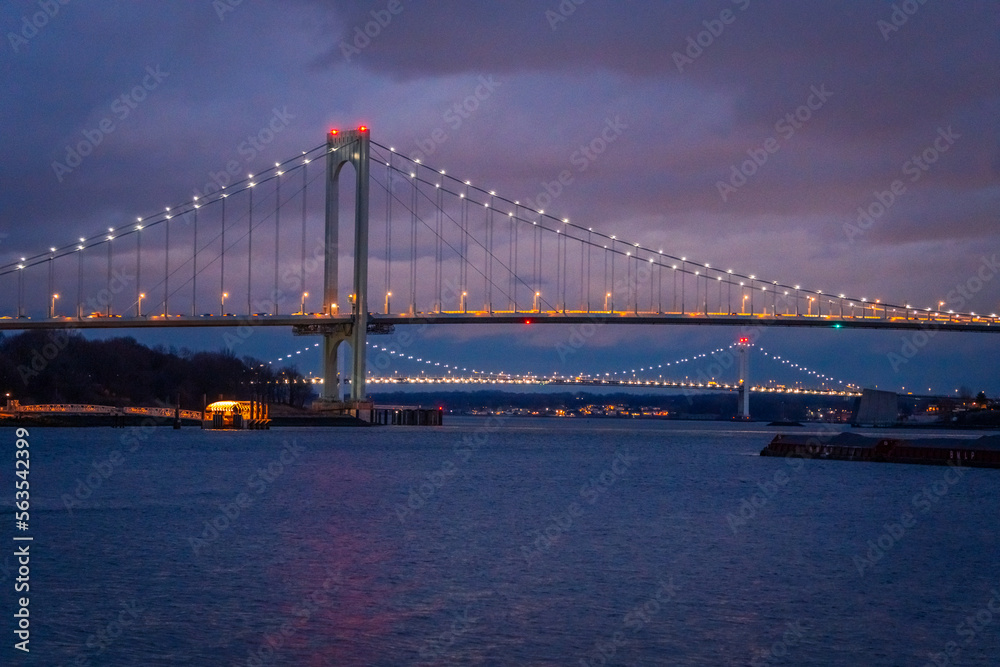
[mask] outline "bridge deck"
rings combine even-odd
[[[656,313],[567,311],[563,312],[514,312],[508,311],[446,312],[408,314],[370,315],[368,323],[390,325],[423,324],[593,324],[700,325],[746,327],[756,326],[954,331],[1000,333],[1000,320],[988,317],[959,317],[935,316],[929,313],[908,317],[841,317],[834,315],[760,315],[717,313]],[[135,329],[173,327],[200,328],[214,327],[332,325],[351,323],[351,316],[299,315],[179,316],[126,316],[36,319],[0,317],[0,330],[77,329]]]

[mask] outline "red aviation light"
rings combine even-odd
[[[331,135],[337,135],[339,134],[339,130],[337,129],[331,129],[330,132]]]
[[[362,132],[366,132],[368,131],[368,127],[363,125],[359,127],[359,131]]]

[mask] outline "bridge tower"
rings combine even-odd
[[[369,129],[363,126],[356,130],[343,131],[331,130],[327,136],[324,291],[324,309],[331,317],[350,309],[351,323],[325,328],[323,347],[324,384],[321,399],[317,402],[320,409],[329,408],[357,407],[357,403],[366,400],[366,338],[368,322],[367,294],[368,288],[369,175],[370,137]],[[348,304],[338,305],[339,236],[339,178],[342,168],[349,163],[355,167],[356,179],[353,290]],[[340,345],[347,341],[351,348],[352,359],[350,382],[350,405],[344,405],[338,356]]]
[[[738,342],[738,346],[740,351],[739,386],[738,402],[739,402],[738,418],[742,420],[750,420],[749,403],[750,385],[749,371],[750,359],[749,359],[751,343],[748,336],[741,336]]]

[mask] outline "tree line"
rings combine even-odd
[[[201,409],[204,397],[210,402],[221,399],[244,400],[253,399],[302,407],[313,396],[311,385],[302,383],[303,375],[291,367],[276,368],[251,357],[237,358],[229,349],[211,352],[143,345],[130,336],[104,340],[88,340],[79,334],[62,331],[29,331],[11,336],[0,335],[0,388],[5,396],[25,404],[52,403],[81,403],[119,406],[152,406],[163,403],[173,405],[179,400],[184,409]]]

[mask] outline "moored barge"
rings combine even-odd
[[[778,434],[761,452],[761,456],[806,458],[851,461],[861,461],[934,465],[958,465],[970,467],[1000,468],[1000,436],[994,435],[971,439],[928,438],[906,439],[880,437],[876,438],[852,433],[841,433],[834,436],[822,435]]]

